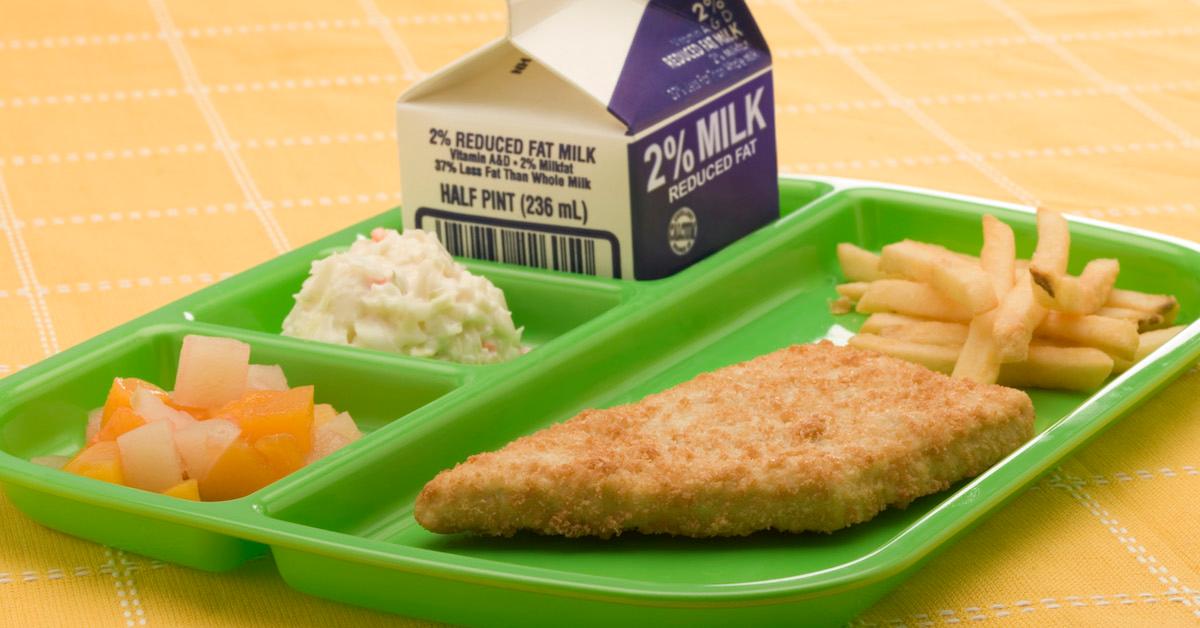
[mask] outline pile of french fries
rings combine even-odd
[[[1031,260],[1016,259],[1013,229],[989,214],[983,217],[984,244],[978,257],[957,253],[937,245],[910,240],[889,244],[878,255],[849,243],[838,244],[837,254],[847,282],[836,287],[840,297],[830,304],[835,313],[859,312],[871,314],[849,344],[915,362],[955,377],[1010,386],[1089,391],[1099,388],[1111,374],[1123,372],[1175,336],[1184,326],[1173,326],[1179,307],[1175,297],[1113,288],[1120,269],[1115,259],[1092,259],[1077,277],[1067,274],[1070,238],[1067,221],[1059,212],[1039,210],[1037,217],[1038,244]]]

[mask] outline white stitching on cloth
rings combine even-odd
[[[14,225],[16,229],[34,228],[39,229],[57,226],[95,224],[106,222],[131,222],[188,216],[234,214],[244,211],[253,211],[248,201],[237,202],[213,203],[202,206],[173,207],[162,209],[119,211],[32,218],[28,221],[17,220]],[[284,208],[344,205],[399,201],[403,197],[400,192],[378,192],[374,193],[334,194],[311,197],[303,197],[263,200],[263,206],[269,209]],[[8,295],[0,291],[0,298]],[[0,225],[0,230],[6,229]]]
[[[14,108],[48,106],[88,105],[98,103],[157,100],[191,95],[192,87],[161,87],[121,89],[106,91],[51,95],[14,96],[0,99],[0,108],[10,107]],[[405,79],[396,74],[371,74],[363,74],[308,77],[297,79],[275,79],[213,84],[200,87],[204,93],[250,93],[321,88],[375,85],[395,85]]]
[[[35,38],[0,40],[0,51],[12,50],[115,45],[166,39],[165,32],[180,38],[224,37],[267,33],[334,30],[360,28],[368,26],[365,21],[358,18],[336,19],[309,20],[214,26],[166,30],[69,36],[64,35]],[[388,22],[401,25],[412,24],[449,24],[504,21],[507,13],[500,11],[477,11],[469,12],[382,17]]]
[[[382,142],[394,140],[390,131],[377,130],[369,132],[363,132],[258,138],[249,138],[243,140],[186,143],[153,147],[148,146],[86,150],[61,153],[19,154],[0,158],[0,166],[15,167],[38,166],[53,164],[116,160],[121,159],[142,159],[174,154],[182,155],[222,150],[227,144],[232,150],[245,149],[273,149],[283,147]]]
[[[824,48],[836,54],[860,77],[888,100],[893,103],[920,126],[954,151],[956,156],[1024,203],[1032,205],[1040,204],[1035,196],[986,162],[964,143],[914,105],[908,102],[885,81],[868,68],[847,49],[837,44],[830,35],[791,0],[786,0],[779,3],[795,22],[820,42]]]
[[[176,64],[186,84],[192,87],[192,96],[216,141],[214,146],[219,149],[247,199],[254,205],[254,213],[262,225],[270,241],[277,252],[285,252],[291,248],[288,238],[270,210],[263,208],[261,192],[241,157],[219,113],[202,89],[203,85],[190,56],[179,37],[174,35],[174,23],[164,0],[147,0],[161,29],[168,34],[166,41]]]
[[[1022,14],[1012,7],[1004,0],[984,0],[991,6],[1004,15],[1034,41],[1040,44],[1087,79],[1112,93],[1152,122],[1175,137],[1189,147],[1195,147],[1199,142],[1191,133],[1152,107],[1136,95],[1122,89],[1115,83],[1104,76],[1074,53],[1064,47],[1056,40],[1037,28]]]
[[[391,23],[380,11],[373,0],[359,0],[359,5],[368,18],[368,24],[378,31],[404,71],[406,76],[419,76],[423,74],[411,52]]]
[[[1200,26],[1180,26],[1163,28],[1146,28],[1112,31],[1086,31],[1035,36],[1027,35],[995,36],[959,39],[854,44],[846,46],[853,54],[890,54],[936,51],[985,49],[1036,45],[1044,41],[1066,43],[1086,41],[1123,41],[1141,39],[1162,39],[1172,37],[1192,37],[1200,35]],[[819,47],[783,48],[771,52],[779,59],[821,57],[831,55],[829,50]]]
[[[939,623],[959,623],[966,619],[977,621],[1010,617],[1015,613],[1022,614],[1067,608],[1100,607],[1110,606],[1115,607],[1134,605],[1138,603],[1152,604],[1164,601],[1183,603],[1182,598],[1145,592],[1135,595],[1126,593],[1106,594],[1095,594],[1086,596],[1072,595],[1059,598],[1051,597],[1041,598],[1035,601],[1027,600],[1018,600],[1008,604],[996,603],[990,604],[985,608],[981,606],[971,606],[960,609],[941,609],[931,615],[927,613],[917,613],[904,617],[894,617],[876,622],[857,619],[850,622],[850,625],[860,627],[906,625],[909,619],[915,620],[918,625],[935,625]]]
[[[139,566],[136,562],[130,561],[122,550],[117,550],[114,555],[113,549],[107,546],[103,549],[108,560],[100,570],[113,576],[120,611],[128,627],[147,624],[145,612],[138,594],[133,573]]]
[[[26,293],[34,322],[44,354],[51,355],[59,351],[59,344],[51,315],[40,290],[40,286],[31,257],[23,237],[15,228],[16,216],[2,171],[0,171],[0,224],[3,228],[18,275]]]
[[[1190,587],[1180,582],[1177,576],[1173,575],[1164,565],[1129,533],[1128,529],[1124,527],[1093,497],[1080,489],[1087,481],[1073,477],[1063,477],[1061,469],[1057,469],[1046,479],[1049,486],[1063,490],[1098,519],[1128,552],[1134,555],[1136,560],[1145,566],[1151,575],[1155,576],[1160,583],[1167,587],[1166,594],[1176,595],[1181,591],[1189,594],[1196,593]],[[1193,608],[1193,614],[1200,617],[1200,610],[1193,601],[1185,597],[1173,598],[1169,601],[1177,601],[1188,607]]]
[[[928,95],[908,98],[903,100],[922,106],[945,106],[1030,100],[1043,100],[1082,97],[1111,96],[1116,91],[1125,90],[1137,93],[1152,93],[1200,91],[1200,80],[1181,80],[1117,85],[1112,90],[1094,86],[1086,87],[1073,86],[1069,87],[1037,88],[988,92],[974,92]],[[802,104],[784,103],[779,105],[778,110],[788,114],[811,114],[841,111],[879,109],[896,106],[884,99],[857,99],[853,100]]]

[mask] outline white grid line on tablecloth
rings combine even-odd
[[[1122,485],[1158,479],[1173,479],[1200,478],[1200,470],[1194,465],[1180,465],[1178,470],[1172,467],[1162,467],[1155,469],[1138,469],[1131,472],[1121,471],[1104,474],[1095,474],[1086,478],[1069,478],[1073,482],[1090,486],[1099,486]]]
[[[959,50],[973,50],[1037,45],[1041,43],[1039,38],[1027,35],[1006,35],[958,39],[908,41],[885,43],[849,44],[844,47],[857,55],[888,54]],[[1112,31],[1084,31],[1054,34],[1044,34],[1041,39],[1061,43],[1071,43],[1101,41],[1116,41],[1200,36],[1200,25],[1161,28],[1148,28]],[[778,59],[825,57],[833,54],[823,47],[774,48],[771,53]]]
[[[399,84],[418,78],[393,74],[368,74],[245,81],[207,85],[202,89],[209,94],[238,94],[338,87],[356,87]],[[1085,97],[1114,96],[1113,90],[1092,86],[1068,86],[985,92],[966,92],[935,94],[909,97],[902,100],[921,106],[944,106],[1032,100],[1046,100]],[[131,102],[190,96],[192,88],[186,87],[152,87],[123,89],[101,92],[0,97],[0,108],[45,107]],[[814,114],[836,111],[869,110],[896,107],[896,104],[881,98],[809,103],[777,103],[777,111],[788,114]],[[1114,89],[1141,93],[1187,92],[1200,91],[1200,80],[1185,80],[1116,84]]]
[[[24,289],[28,290],[28,299],[34,322],[44,354],[51,355],[58,352],[59,348],[57,336],[49,310],[40,292],[40,287],[30,254],[22,236],[15,230],[16,216],[2,169],[0,169],[0,224],[5,232],[13,261]]]
[[[396,59],[400,64],[406,75],[416,76],[421,74],[421,70],[407,45],[403,41],[388,19],[384,17],[373,0],[359,0],[359,4],[368,19],[368,23],[380,34]]]
[[[1118,89],[1117,85],[1084,61],[1077,55],[1053,40],[1030,22],[1025,16],[1013,8],[1004,0],[982,0],[1005,16],[1032,39],[1040,44],[1089,81],[1109,90],[1129,106],[1140,113],[1147,119],[1189,146],[1195,146],[1200,142],[1188,131],[1152,107],[1140,98],[1126,90]]]
[[[286,235],[270,211],[262,208],[262,196],[256,184],[232,142],[224,122],[208,97],[202,90],[203,84],[187,50],[179,37],[168,35],[166,42],[173,58],[186,84],[193,88],[192,95],[234,177],[250,202],[254,204],[256,217],[262,224],[270,242],[277,252],[285,252],[291,248]],[[170,34],[175,31],[173,20],[163,0],[147,0],[162,31]]]
[[[361,143],[394,141],[394,137],[391,131],[376,130],[369,132],[345,132],[334,134],[323,134],[277,137],[217,140],[212,142],[179,143],[174,145],[151,146],[100,149],[4,156],[0,158],[0,166],[20,167],[88,161],[110,161],[118,159],[142,159],[173,154],[205,153],[211,150],[226,153],[226,145],[234,151],[245,149],[272,149],[283,147]]]
[[[203,92],[209,94],[235,94],[312,89],[326,89],[334,87],[356,87],[385,85],[393,85],[411,80],[410,77],[393,74],[359,74],[288,79],[273,79],[211,84],[202,87]],[[7,98],[0,97],[0,108],[10,108],[83,105],[132,102],[173,98],[192,95],[192,87],[158,87],[119,89],[109,91],[43,95],[19,96]]]
[[[891,102],[896,103],[898,107],[916,123],[963,158],[966,163],[1024,203],[1032,205],[1039,204],[1036,197],[987,163],[966,145],[917,107],[904,101],[907,100],[880,77],[868,68],[850,52],[836,43],[830,35],[791,0],[782,0],[778,2],[794,21],[818,40],[824,48],[833,52],[860,77]]]
[[[117,550],[115,554],[113,549],[105,546],[103,551],[108,559],[102,570],[113,577],[119,610],[128,628],[137,625],[147,625],[146,614],[141,602],[133,575],[133,570],[123,551]]]
[[[1086,157],[1096,155],[1119,154],[1146,152],[1196,151],[1196,147],[1188,147],[1172,140],[1110,144],[1082,145],[996,150],[976,153],[981,160],[1000,161],[1016,161],[1034,159],[1068,157]],[[944,164],[966,161],[961,154],[941,153],[922,155],[908,155],[893,157],[852,158],[825,162],[798,162],[790,165],[797,171],[824,172],[838,170],[854,170],[868,168],[900,168],[908,166]]]
[[[244,211],[253,211],[252,205],[247,201],[229,202],[159,209],[98,212],[34,218],[27,221],[18,219],[14,225],[18,230],[29,228],[38,229],[59,226],[97,224],[107,222],[132,222],[189,216],[225,214],[234,214]],[[377,192],[375,193],[333,194],[305,197],[295,197],[263,200],[263,207],[270,209],[278,208],[287,209],[295,207],[328,207],[339,205],[365,204],[379,202],[398,202],[403,195],[399,192]],[[7,228],[0,224],[0,230]]]
[[[115,45],[162,40],[166,38],[165,32],[180,38],[226,37],[237,35],[258,35],[267,33],[302,32],[365,28],[370,26],[366,21],[356,17],[342,19],[338,18],[199,27],[164,29],[157,31],[145,31],[84,35],[58,35],[0,40],[0,51]],[[398,25],[431,25],[502,21],[506,13],[497,11],[470,12],[382,17],[386,22]]]
[[[933,613],[916,613],[903,617],[895,617],[876,622],[856,619],[850,622],[851,626],[862,628],[878,626],[904,626],[910,621],[919,626],[960,623],[964,620],[1002,619],[1017,614],[1030,614],[1038,611],[1057,610],[1067,608],[1098,607],[1117,607],[1139,604],[1152,604],[1164,602],[1182,603],[1182,599],[1149,592],[1142,592],[1137,594],[1120,593],[1108,594],[1075,595],[1016,600],[1007,604],[999,603],[984,604],[953,609],[940,609]]]
[[[904,100],[920,106],[949,106],[1003,102],[1047,100],[1088,97],[1115,96],[1115,91],[1099,87],[1076,87],[1043,88],[986,92],[961,92],[909,97]],[[800,104],[790,103],[777,104],[777,111],[787,114],[816,114],[837,111],[870,110],[897,107],[884,99],[854,99],[850,100]],[[1125,84],[1117,84],[1115,89],[1141,93],[1160,93],[1200,91],[1200,80],[1172,81]]]
[[[366,28],[371,26],[366,19],[351,17],[216,26],[177,28],[173,33],[178,37],[192,39],[288,32],[309,32]],[[1037,45],[1038,41],[1029,36],[1009,35],[958,39],[910,41],[846,45],[851,52],[867,55],[954,50],[967,50]],[[137,31],[133,32],[83,35],[60,35],[0,40],[0,51],[114,45],[144,42],[166,38],[162,31]],[[1143,28],[1120,30],[1079,31],[1044,35],[1047,40],[1063,43],[1157,39],[1200,36],[1200,24],[1159,28]],[[500,11],[381,17],[386,23],[402,26],[411,25],[430,25],[506,21],[505,13]],[[820,47],[773,48],[772,53],[777,59],[831,56],[832,52]]]
[[[1180,581],[1155,555],[1151,553],[1114,517],[1092,496],[1080,489],[1087,484],[1085,480],[1064,475],[1061,468],[1056,468],[1048,478],[1049,486],[1063,490],[1095,517],[1140,564],[1167,589],[1165,595],[1177,595],[1181,592],[1190,595],[1195,594],[1194,590]],[[1200,610],[1194,602],[1186,597],[1179,597],[1178,600],[1191,609],[1193,615],[1200,617]]]
[[[231,277],[234,273],[227,271],[216,273],[201,272],[201,273],[173,275],[163,275],[156,277],[144,276],[136,278],[102,279],[88,282],[58,283],[52,288],[48,286],[39,286],[38,295],[45,296],[56,294],[83,294],[163,286],[180,285],[207,285]],[[23,287],[15,290],[0,290],[0,299],[12,297],[23,297],[28,295],[29,291]]]

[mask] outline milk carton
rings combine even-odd
[[[462,59],[409,89],[398,102],[398,128],[404,196],[404,225],[435,232],[454,255],[609,277],[651,279],[671,275],[779,216],[771,61],[768,48],[748,8],[739,0],[509,0],[509,34]]]

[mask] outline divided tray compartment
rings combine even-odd
[[[648,282],[622,282],[468,261],[468,267],[499,284],[533,351],[502,365],[466,366],[281,337],[276,334],[311,263],[381,226],[399,227],[399,211],[388,212],[215,285],[0,381],[0,476],[16,506],[50,527],[174,562],[216,571],[271,550],[283,577],[298,590],[354,604],[457,623],[602,624],[621,622],[688,624],[845,621],[871,604],[936,552],[1186,368],[1200,353],[1200,322],[1192,325],[1164,348],[1093,395],[1031,391],[1038,413],[1035,438],[982,476],[832,535],[757,534],[747,538],[696,540],[631,534],[606,541],[517,535],[512,540],[430,535],[414,522],[411,507],[422,485],[440,470],[589,408],[630,402],[708,371],[795,343],[845,339],[864,320],[860,315],[833,316],[827,307],[840,277],[834,247],[844,240],[872,248],[907,237],[935,241],[964,252],[978,252],[981,214],[992,213],[1014,226],[1020,255],[1032,252],[1035,219],[1028,208],[926,191],[835,179],[783,179],[781,219],[671,278]],[[251,343],[254,362],[282,364],[292,384],[315,384],[318,400],[350,411],[369,434],[362,440],[239,501],[192,503],[96,482],[25,462],[29,456],[68,453],[81,443],[85,411],[101,402],[113,375],[138,376],[170,386],[180,340],[187,333],[233,336]],[[1179,320],[1194,321],[1200,313],[1200,246],[1085,220],[1073,220],[1072,270],[1094,256],[1120,257],[1122,287],[1177,294],[1183,305]]]

